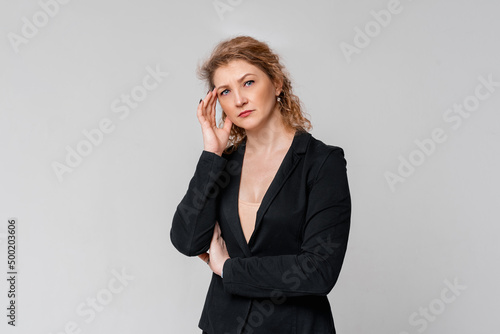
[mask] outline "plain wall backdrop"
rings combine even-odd
[[[7,277],[7,219],[17,217],[17,328],[7,325],[8,281],[0,279],[1,333],[201,333],[197,326],[212,272],[200,259],[181,256],[170,243],[169,233],[174,210],[185,193],[204,145],[196,113],[197,103],[207,90],[196,76],[196,66],[207,58],[218,41],[237,35],[249,35],[266,42],[280,54],[313,125],[312,135],[326,143],[344,148],[353,204],[350,240],[341,276],[329,296],[338,334],[493,333],[498,328],[500,259],[499,234],[500,45],[498,41],[500,3],[492,0],[271,1],[218,0],[174,1],[81,1],[55,0],[1,1],[0,84],[0,259],[1,277]]]

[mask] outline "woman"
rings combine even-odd
[[[351,205],[343,150],[339,147],[328,145],[316,139],[307,131],[312,126],[303,114],[299,99],[293,94],[290,80],[277,55],[264,43],[247,36],[239,36],[220,43],[199,71],[201,78],[207,81],[210,90],[198,106],[197,116],[202,128],[204,147],[189,186],[174,215],[170,236],[175,249],[188,256],[198,256],[205,261],[213,272],[212,278],[199,324],[204,333],[214,334],[239,333],[302,333],[335,333],[333,318],[327,295],[336,283],[345,255],[350,225]],[[222,107],[222,124],[216,125],[215,117],[217,99]]]

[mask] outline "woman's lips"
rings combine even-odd
[[[239,117],[245,117],[249,115],[253,110],[247,110],[239,114]]]

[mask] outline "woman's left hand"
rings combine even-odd
[[[225,242],[221,236],[221,231],[218,222],[216,222],[212,239],[209,251],[210,252],[198,255],[203,261],[208,262],[211,269],[214,273],[220,276],[224,265],[225,261],[230,258],[226,248]]]

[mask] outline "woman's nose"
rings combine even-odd
[[[234,97],[235,101],[234,101],[236,106],[240,107],[244,105],[247,101],[247,100],[245,96],[241,91],[237,90],[238,91],[234,91]]]

